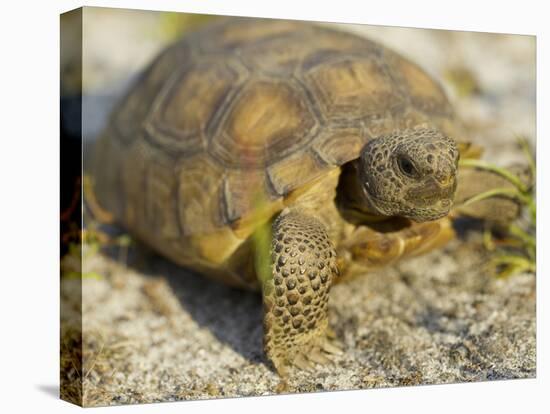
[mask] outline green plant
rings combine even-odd
[[[509,170],[481,160],[473,159],[465,159],[460,162],[460,167],[483,169],[500,175],[512,184],[512,188],[495,188],[476,195],[465,201],[464,205],[474,203],[492,197],[508,197],[517,201],[522,207],[522,213],[516,221],[507,225],[498,239],[488,228],[484,235],[484,243],[487,249],[495,253],[491,260],[490,265],[500,277],[504,277],[523,272],[536,273],[536,189],[535,185],[536,179],[536,165],[534,153],[525,137],[518,137],[518,143],[525,155],[532,179],[533,185],[529,185],[520,179],[516,174]]]

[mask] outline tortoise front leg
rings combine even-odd
[[[450,218],[446,217],[436,221],[417,223],[413,223],[399,230],[386,232],[375,230],[367,226],[359,226],[341,243],[338,249],[342,276],[338,281],[347,280],[360,274],[392,264],[404,258],[416,256],[444,245],[456,236]]]
[[[309,369],[316,363],[324,363],[330,361],[330,354],[341,351],[330,338],[331,332],[328,326],[328,296],[331,285],[338,274],[335,250],[329,238],[324,225],[316,218],[303,213],[292,211],[282,215],[274,222],[271,249],[271,276],[262,281],[262,287],[264,306],[264,342],[265,352],[281,376],[287,376],[289,367],[294,366],[303,369]]]

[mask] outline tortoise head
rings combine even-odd
[[[363,192],[363,196],[371,211],[386,216],[402,216],[418,222],[433,220],[446,216],[452,206],[457,183],[456,179],[459,154],[455,141],[434,129],[413,129],[398,132],[369,142],[362,150],[359,162],[359,178]]]

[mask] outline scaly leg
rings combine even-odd
[[[436,221],[420,223],[414,223],[400,230],[385,232],[378,231],[366,226],[359,226],[339,247],[340,268],[343,274],[338,282],[346,280],[374,269],[384,267],[404,258],[418,255],[435,249],[444,245],[452,239],[455,235],[451,220],[447,217]]]
[[[288,368],[293,366],[302,369],[311,369],[314,363],[325,363],[330,361],[330,355],[341,352],[339,347],[332,340],[327,318],[328,301],[330,286],[338,275],[336,252],[329,238],[324,225],[316,218],[303,213],[292,211],[281,216],[274,222],[271,249],[271,275],[262,284],[264,307],[264,344],[266,353],[280,375],[284,377],[288,374]]]

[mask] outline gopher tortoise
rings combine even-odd
[[[174,262],[235,286],[261,290],[263,297],[265,353],[282,376],[292,368],[305,369],[328,361],[342,349],[328,325],[327,308],[329,290],[332,284],[413,254],[418,254],[448,241],[453,232],[449,215],[457,185],[458,156],[476,155],[475,146],[470,145],[441,86],[416,64],[376,42],[356,35],[302,22],[255,19],[230,18],[218,20],[189,34],[162,52],[139,78],[114,112],[95,149],[92,172],[97,200],[132,234]]]

